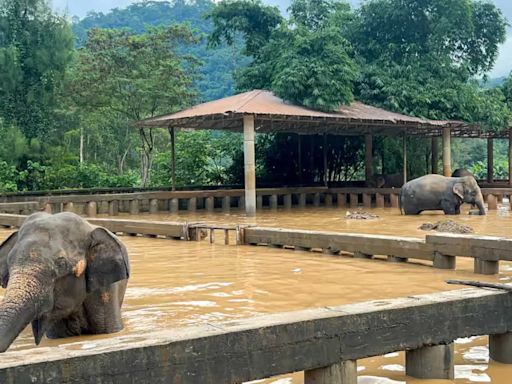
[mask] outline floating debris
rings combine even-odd
[[[451,220],[442,220],[435,223],[426,223],[422,224],[419,228],[420,230],[429,231],[445,232],[449,233],[466,234],[474,233],[474,229],[464,224],[459,224]]]
[[[376,219],[380,217],[378,215],[362,211],[358,211],[354,212],[347,211],[346,213],[346,217],[347,219],[356,220],[363,220]]]

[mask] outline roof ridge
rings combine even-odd
[[[247,92],[249,93],[253,93],[254,91],[254,95],[250,97],[249,98],[249,99],[242,104],[235,108],[236,109],[232,112],[237,112],[244,107],[255,98],[261,94],[265,90],[257,89],[259,90],[254,90]]]

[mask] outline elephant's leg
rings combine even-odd
[[[46,333],[46,336],[51,339],[62,338],[68,337],[77,336],[87,333],[87,321],[82,307],[78,312],[72,314],[68,317],[57,321],[50,327]]]
[[[442,200],[441,207],[442,209],[446,215],[453,215],[460,214],[460,208],[459,210],[460,205],[457,205],[452,202],[445,200],[443,202]]]

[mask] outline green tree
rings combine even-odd
[[[65,19],[52,13],[46,0],[0,0],[0,69],[0,114],[7,124],[18,126],[27,138],[43,137],[51,130],[55,119],[56,95],[64,78],[66,69],[70,62],[73,45],[73,38],[70,27]]]

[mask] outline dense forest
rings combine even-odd
[[[481,125],[486,130],[505,130],[510,124],[512,101],[512,77],[482,84],[481,78],[493,67],[507,24],[499,9],[490,3],[470,0],[404,0],[374,0],[367,1],[355,10],[342,0],[293,0],[285,18],[278,9],[254,0],[228,0],[217,3],[207,0],[146,1],[106,13],[92,13],[82,19],[69,20],[52,12],[46,0],[0,0],[0,192],[47,189],[137,186],[167,187],[170,182],[169,136],[165,130],[139,131],[133,122],[253,88],[269,89],[286,100],[318,110],[333,110],[356,99],[394,111],[425,118],[460,119]],[[177,185],[235,184],[242,182],[243,158],[240,135],[221,132],[178,132],[177,143]],[[296,135],[257,135],[257,175],[259,183],[297,183]],[[364,143],[360,138],[336,137],[328,141],[329,181],[355,180],[363,174]],[[453,165],[468,167],[480,176],[484,174],[485,142],[478,140],[456,140]],[[391,174],[401,169],[401,142],[396,138],[377,138],[374,146],[375,166]],[[311,184],[323,178],[323,161],[320,149],[324,140],[313,136],[303,156],[310,159],[303,181]],[[425,173],[431,148],[429,140],[409,139],[408,147],[412,154],[408,173],[413,177]],[[496,142],[495,175],[507,178],[506,142]]]

